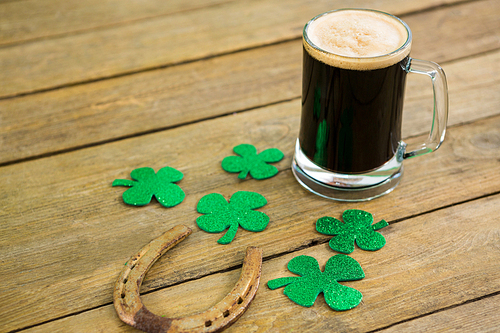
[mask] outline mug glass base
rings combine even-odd
[[[292,171],[299,184],[311,192],[322,197],[339,201],[347,201],[351,202],[371,200],[391,192],[399,183],[403,174],[402,156],[398,153],[404,151],[404,146],[400,146],[397,153],[394,157],[379,168],[363,174],[346,174],[333,172],[320,167],[307,158],[300,148],[299,140],[297,140],[294,158],[292,164]]]

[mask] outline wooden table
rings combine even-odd
[[[119,321],[112,303],[113,286],[125,262],[146,244],[177,224],[187,224],[194,233],[166,254],[150,270],[141,289],[143,303],[154,313],[174,317],[203,311],[223,298],[238,280],[246,247],[261,246],[264,256],[261,285],[249,310],[227,331],[234,332],[286,332],[355,331],[359,332],[500,331],[500,2],[496,0],[470,1],[448,0],[354,1],[292,1],[170,0],[131,1],[113,0],[61,1],[13,0],[0,2],[0,248],[0,332],[127,332],[136,330]],[[300,187],[289,169],[300,119],[301,31],[305,22],[318,13],[346,6],[375,8],[398,15],[412,27],[414,39],[412,57],[439,62],[447,73],[450,97],[449,127],[444,145],[434,154],[406,161],[404,178],[394,192],[366,203],[341,203],[319,198]],[[325,215],[340,218],[343,211],[354,208],[365,210],[391,224],[380,231],[388,241],[385,247],[373,253],[356,248],[351,256],[361,264],[367,276],[362,280],[343,283],[362,292],[364,301],[355,309],[344,312],[331,311],[321,295],[310,309],[296,305],[279,290],[271,291],[266,284],[271,279],[294,275],[285,268],[289,260],[301,254],[315,257],[322,267],[334,253],[328,246],[329,237],[314,231],[315,220]],[[271,217],[267,229],[259,233],[239,230],[231,245],[220,245],[215,242],[222,235],[206,233],[196,226],[196,204],[205,194],[220,193],[227,198],[240,189],[264,194],[269,203],[259,210]],[[149,167],[157,170],[167,165],[185,174],[179,184],[187,196],[177,207],[165,208],[155,201],[144,207],[126,206],[121,198],[125,188],[111,186],[113,179],[128,179],[134,168]],[[232,154],[232,146],[243,143],[253,144],[260,150],[277,146],[286,156],[277,164],[279,175],[266,180],[241,179],[220,169],[221,159]],[[407,86],[404,136],[407,143],[423,142],[429,127],[432,94],[427,80],[411,76]]]

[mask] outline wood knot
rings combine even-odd
[[[319,315],[318,314],[317,312],[312,310],[313,309],[306,309],[302,311],[302,318],[307,321],[312,321],[317,320]]]
[[[471,143],[474,147],[485,150],[493,150],[500,149],[500,133],[493,132],[489,132],[487,133],[483,133],[477,134],[471,139]]]

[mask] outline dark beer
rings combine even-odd
[[[304,49],[303,66],[302,114],[299,138],[301,149],[307,157],[318,165],[335,172],[352,173],[366,172],[382,165],[394,156],[401,139],[401,122],[406,74],[405,67],[408,58],[385,68],[364,71],[334,67],[317,60]]]
[[[340,173],[364,173],[379,167],[391,159],[397,151],[401,138],[402,111],[409,49],[399,50],[407,38],[405,28],[397,21],[388,23],[390,29],[394,28],[395,32],[389,32],[394,38],[388,41],[388,46],[384,45],[385,41],[375,40],[374,44],[376,48],[385,47],[390,50],[371,50],[365,46],[370,44],[370,28],[362,32],[359,40],[343,40],[341,35],[345,29],[364,29],[361,22],[365,17],[340,17],[353,27],[328,27],[323,29],[322,22],[307,37],[319,44],[325,42],[326,47],[339,48],[340,52],[349,52],[349,55],[325,53],[323,46],[318,47],[308,39],[304,39],[302,108],[301,126],[299,136],[301,150],[312,161],[323,168]],[[353,32],[349,31],[346,35],[360,35],[359,31]],[[346,15],[357,14],[348,12],[335,14]],[[378,20],[377,14],[368,13]],[[390,42],[397,46],[391,50]],[[384,25],[388,19],[381,17]],[[377,52],[382,52],[382,57]]]

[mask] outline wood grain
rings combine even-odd
[[[433,331],[434,332],[472,332],[483,333],[490,332],[492,333],[500,331],[500,320],[499,316],[500,310],[500,296],[496,296],[488,297],[477,301],[442,311],[394,326],[379,332],[387,333],[404,332],[421,333]]]
[[[0,97],[12,96],[120,75],[179,63],[279,42],[300,37],[303,25],[312,17],[324,11],[345,6],[341,0],[332,1],[302,0],[289,1],[286,6],[271,0],[258,0],[251,3],[243,2],[232,2],[196,11],[155,18],[77,35],[67,36],[0,48],[0,63],[3,69],[0,73]],[[457,15],[463,18],[460,8],[474,8],[474,12],[481,15],[480,31],[487,31],[481,35],[493,36],[486,39],[480,38],[475,53],[498,48],[498,17],[494,14],[499,3],[494,0],[487,0],[457,6]],[[446,3],[446,0],[398,1],[383,0],[377,2],[377,8],[395,14],[400,14]],[[460,20],[451,20],[443,27],[453,36],[456,28],[461,26]],[[370,1],[358,0],[353,7],[373,7]],[[459,45],[445,51],[456,53],[463,48]],[[443,16],[449,11],[443,11]]]
[[[297,255],[307,255],[316,258],[323,270],[325,262],[336,253],[325,244],[319,245],[266,261],[263,266],[262,282],[255,299],[248,310],[227,332],[317,332],[321,331],[350,332],[361,332],[377,329],[446,307],[453,306],[500,290],[500,268],[497,264],[500,259],[500,224],[495,213],[500,202],[500,196],[496,195],[396,223],[381,231],[388,243],[379,251],[372,252],[355,249],[351,256],[361,264],[366,276],[363,280],[341,283],[361,291],[363,295],[362,303],[353,310],[337,313],[328,307],[321,294],[311,308],[301,307],[290,301],[283,293],[282,288],[272,291],[265,285],[269,280],[285,276],[295,276],[286,269],[287,262]],[[237,281],[239,270],[214,275],[142,296],[150,311],[168,316],[181,316],[188,312],[201,311],[223,297],[229,288]],[[393,327],[389,332],[441,332],[454,327],[461,331],[482,332],[498,328],[498,296],[479,301],[480,306],[465,305]],[[117,317],[112,306],[103,307],[31,329],[25,332],[60,332],[66,329],[78,332],[84,327],[98,331],[131,332],[136,331],[123,325]],[[167,267],[163,274],[169,274],[173,271]],[[176,261],[173,256],[168,261]]]
[[[170,252],[179,259],[175,263],[159,261],[150,273],[143,286],[146,291],[206,275],[239,264],[248,245],[262,246],[266,256],[292,251],[316,241],[325,241],[324,237],[313,232],[311,228],[317,218],[326,215],[340,215],[343,210],[355,207],[372,212],[376,217],[388,220],[400,219],[497,192],[500,185],[500,137],[492,128],[500,128],[500,117],[494,117],[471,124],[450,129],[445,144],[434,154],[406,161],[406,174],[399,188],[389,195],[371,202],[356,204],[339,204],[314,196],[301,188],[290,173],[289,165],[300,116],[295,111],[299,106],[299,100],[204,122],[166,131],[61,155],[0,168],[0,181],[6,186],[0,195],[0,220],[4,221],[0,241],[0,279],[4,282],[0,286],[0,308],[6,309],[0,316],[6,330],[17,329],[101,305],[110,302],[113,283],[124,262],[148,242],[176,224],[183,223],[193,227],[195,231],[189,238]],[[195,210],[196,204],[203,195],[216,192],[228,197],[239,189],[262,193],[270,202],[261,210],[270,216],[272,222],[267,232],[260,234],[240,230],[230,247],[217,246],[216,241],[220,236],[199,231],[194,222],[199,215]],[[142,208],[125,206],[121,200],[122,188],[111,187],[112,179],[128,178],[131,169],[148,166],[157,170],[166,164],[184,173],[185,177],[180,183],[187,196],[183,204],[168,210],[154,202]],[[250,142],[260,150],[270,147],[279,147],[287,157],[276,165],[283,171],[265,183],[253,180],[239,181],[235,175],[225,173],[220,167],[220,161],[230,154],[234,144]],[[165,276],[162,272],[167,266],[178,273]],[[412,143],[422,141],[423,136],[407,140]]]
[[[227,2],[232,0],[178,0],[160,1],[156,0],[148,1],[93,0],[79,1],[71,0],[67,1],[61,0],[38,1],[34,0],[25,0],[4,3],[0,2],[0,11],[1,15],[0,26],[0,45],[4,45],[16,43],[24,43],[35,39],[52,38],[62,35],[78,34],[90,30],[108,28],[112,26],[129,24],[141,20],[150,19],[154,17],[170,15],[176,13],[194,10]]]
[[[294,98],[300,98],[302,49],[300,40],[144,73],[17,98],[0,101],[0,163],[4,163],[94,144],[200,120]],[[477,119],[477,114],[488,116],[496,113],[500,104],[499,87],[500,67],[499,52],[493,53],[443,65],[448,77],[450,92],[450,123],[455,124]],[[412,124],[404,128],[405,136],[412,136],[427,132],[433,111],[430,81],[412,75],[408,79],[405,109],[405,123]],[[432,59],[436,49],[453,49],[457,43],[454,39],[445,39],[413,48],[416,54],[425,59]],[[422,36],[434,35],[435,30],[445,35],[447,24],[435,29],[434,18],[416,20],[412,15],[407,19],[419,28]],[[457,25],[455,33],[465,35],[463,43],[468,45],[477,41],[475,36],[467,37],[467,30],[476,20],[474,16],[470,15],[465,17],[462,25]],[[457,57],[457,52],[448,52],[441,60],[450,61]],[[478,112],[470,113],[471,108],[478,108],[476,100],[482,100]],[[428,27],[424,34],[423,27]]]

